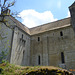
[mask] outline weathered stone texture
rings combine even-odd
[[[75,40],[75,34],[74,29],[75,23],[74,19],[75,15],[75,8],[74,6],[74,11],[72,12],[73,8],[71,11],[72,15],[72,17],[60,20],[50,23],[42,25],[37,27],[31,28],[30,29],[25,26],[11,16],[6,16],[5,18],[8,20],[7,23],[9,26],[9,27],[4,26],[6,25],[0,24],[0,26],[2,26],[1,32],[2,30],[5,37],[6,35],[7,37],[8,38],[3,39],[3,43],[4,42],[8,40],[9,40],[9,43],[7,44],[5,49],[9,49],[7,50],[10,51],[10,63],[19,65],[32,66],[40,65],[45,66],[49,66],[47,65],[53,66],[57,66],[68,69],[68,70],[71,69],[75,69]],[[0,39],[0,53],[3,47],[3,45],[2,44]],[[7,47],[10,46],[11,46],[11,48]],[[6,34],[8,32],[7,36]],[[73,22],[72,20],[73,18]],[[71,10],[71,7],[70,8]]]
[[[61,52],[64,52],[64,55],[65,63],[64,63],[66,67],[64,68],[68,68],[73,66],[71,65],[67,65],[69,64],[65,64],[69,62],[72,61],[74,64],[75,60],[75,57],[74,59],[75,55],[75,45],[74,47],[75,43],[75,41],[74,43],[75,39],[74,32],[72,26],[67,26],[69,27],[65,27],[63,28],[50,31],[39,34],[33,35],[31,38],[31,56],[35,56],[33,57],[35,58],[31,57],[31,65],[33,65],[33,62],[35,66],[38,61],[37,56],[38,58],[39,53],[41,57],[41,62],[43,62],[39,65],[45,65],[58,66],[64,64],[61,62]],[[60,33],[62,30],[63,36],[60,35]],[[40,37],[40,41],[38,41],[38,37]]]
[[[1,55],[1,53],[3,51],[5,52],[5,54],[7,54],[7,59],[10,60],[10,49],[11,49],[12,30],[2,23],[0,24],[0,55]],[[0,56],[1,57],[1,56]],[[1,61],[1,60],[0,61]]]
[[[11,63],[17,64],[20,65],[29,65],[30,63],[30,57],[29,59],[30,55],[30,36],[26,34],[20,30],[16,27],[14,31],[13,43],[12,47],[11,58]],[[25,42],[23,42],[24,39]],[[22,37],[23,34],[23,39]]]

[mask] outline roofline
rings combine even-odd
[[[42,29],[41,31],[35,33],[31,33],[32,30],[38,28],[39,27],[45,26],[49,24],[56,23],[56,22],[59,22],[65,20],[65,19],[69,19],[70,17],[59,20],[53,22],[47,23],[46,24],[43,24],[32,28],[29,28],[25,26],[26,26],[13,17],[13,16],[10,15],[6,15],[6,16],[9,16],[12,21],[16,23],[16,27],[17,27],[23,31],[27,34],[31,36],[31,35],[40,34],[40,33],[46,32],[46,31],[55,30],[55,29],[59,29],[64,27],[70,26],[71,24],[68,24],[66,25],[64,24],[65,26],[60,26],[60,27],[57,26],[57,27],[52,28],[47,30],[47,29],[43,31]],[[23,27],[22,28],[20,26],[22,25],[22,26],[25,26],[28,29],[25,31],[25,28],[24,29],[22,29]],[[21,25],[19,26],[17,25],[18,23],[17,22],[19,22]],[[18,21],[16,22],[16,21]],[[0,15],[1,16],[1,15]],[[10,17],[11,16],[11,17]],[[28,30],[28,31],[27,31]]]
[[[72,18],[68,17],[69,18],[61,19],[61,20],[58,20],[50,23],[47,23],[47,24],[43,24],[44,25],[38,26],[30,29],[30,32],[31,34],[30,35],[35,35],[35,34],[43,33],[44,32],[61,28],[66,27],[71,25],[71,22],[69,21],[69,23],[66,22],[65,24],[64,21],[70,20]],[[59,22],[61,25],[59,26]],[[62,25],[61,23],[63,23]],[[49,26],[48,28],[47,26]],[[57,24],[58,24],[58,27]],[[55,24],[56,24],[56,25]],[[52,25],[52,26],[51,26]],[[55,26],[55,27],[54,26]],[[46,27],[46,28],[45,27]],[[43,29],[44,28],[44,29]]]
[[[33,29],[39,27],[44,26],[48,24],[54,23],[60,21],[70,18],[72,17],[68,17],[63,19],[62,19],[51,22],[40,25],[35,27],[30,28],[28,29]]]
[[[72,25],[70,24],[60,27],[53,28],[45,31],[33,34],[31,34],[31,36],[44,33],[46,32],[55,30],[64,28],[69,27]]]
[[[73,6],[74,8],[75,6],[72,5],[75,3],[75,2],[74,0],[73,4],[68,7],[70,10]]]
[[[21,30],[28,35],[31,36],[31,35],[26,32],[19,27],[15,25],[15,27],[16,27]]]
[[[19,28],[23,31],[29,35],[30,35],[30,29],[12,16],[10,15],[8,15],[11,18],[11,20],[13,20],[13,22],[15,22],[17,24],[14,20],[12,19],[13,17],[16,21],[18,21],[22,26],[24,26],[24,29],[26,27],[29,30],[29,32],[27,32],[18,26],[16,25]],[[11,17],[10,16],[11,16]],[[12,18],[11,18],[12,17]]]

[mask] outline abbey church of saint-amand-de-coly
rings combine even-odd
[[[57,66],[67,69],[75,69],[75,1],[69,8],[71,16],[71,17],[60,20],[53,22],[41,25],[42,26],[32,27],[34,28],[29,28],[24,25],[13,17],[14,16],[9,15],[10,10],[9,9],[3,12],[8,15],[5,15],[4,19],[9,20],[5,23],[9,26],[7,26],[3,23],[1,21],[0,25],[0,35],[3,37],[7,37],[3,39],[0,39],[0,53],[3,50],[8,53],[8,56],[6,56],[6,59],[9,60],[10,63],[13,64],[28,66],[35,66],[39,65],[46,66]],[[0,14],[0,21],[2,18],[2,17]],[[0,60],[1,62],[1,58]]]

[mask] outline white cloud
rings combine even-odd
[[[30,28],[33,27],[43,24],[47,23],[58,20],[56,19],[55,19],[52,13],[50,12],[52,11],[46,11],[42,13],[40,13],[32,9],[28,9],[30,10],[23,10],[20,14],[19,12],[19,17],[23,18],[22,19],[22,23],[26,25],[26,26]]]
[[[57,3],[57,7],[60,8],[61,8],[61,1],[59,0]]]
[[[70,12],[68,10],[68,16],[66,17],[70,17]]]

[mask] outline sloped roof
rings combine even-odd
[[[71,20],[70,16],[69,18],[67,18],[53,22],[49,23],[39,26],[32,28],[30,30],[31,35],[32,35],[44,32],[52,30],[61,28],[66,27],[71,25],[71,24],[70,20],[71,22],[70,18]]]
[[[70,18],[67,18],[53,22],[41,25],[36,27],[30,28],[27,27],[13,17],[11,16],[9,16],[11,19],[12,20],[16,23],[17,26],[30,35],[33,35],[41,33],[52,30],[61,28],[66,27],[71,25],[71,20],[70,19],[72,18],[68,17]]]
[[[68,8],[75,7],[75,0],[74,3]]]
[[[10,17],[9,15],[10,19],[14,21],[19,28],[20,28],[27,33],[30,34],[30,32],[29,28],[24,25],[16,19],[10,15]]]

